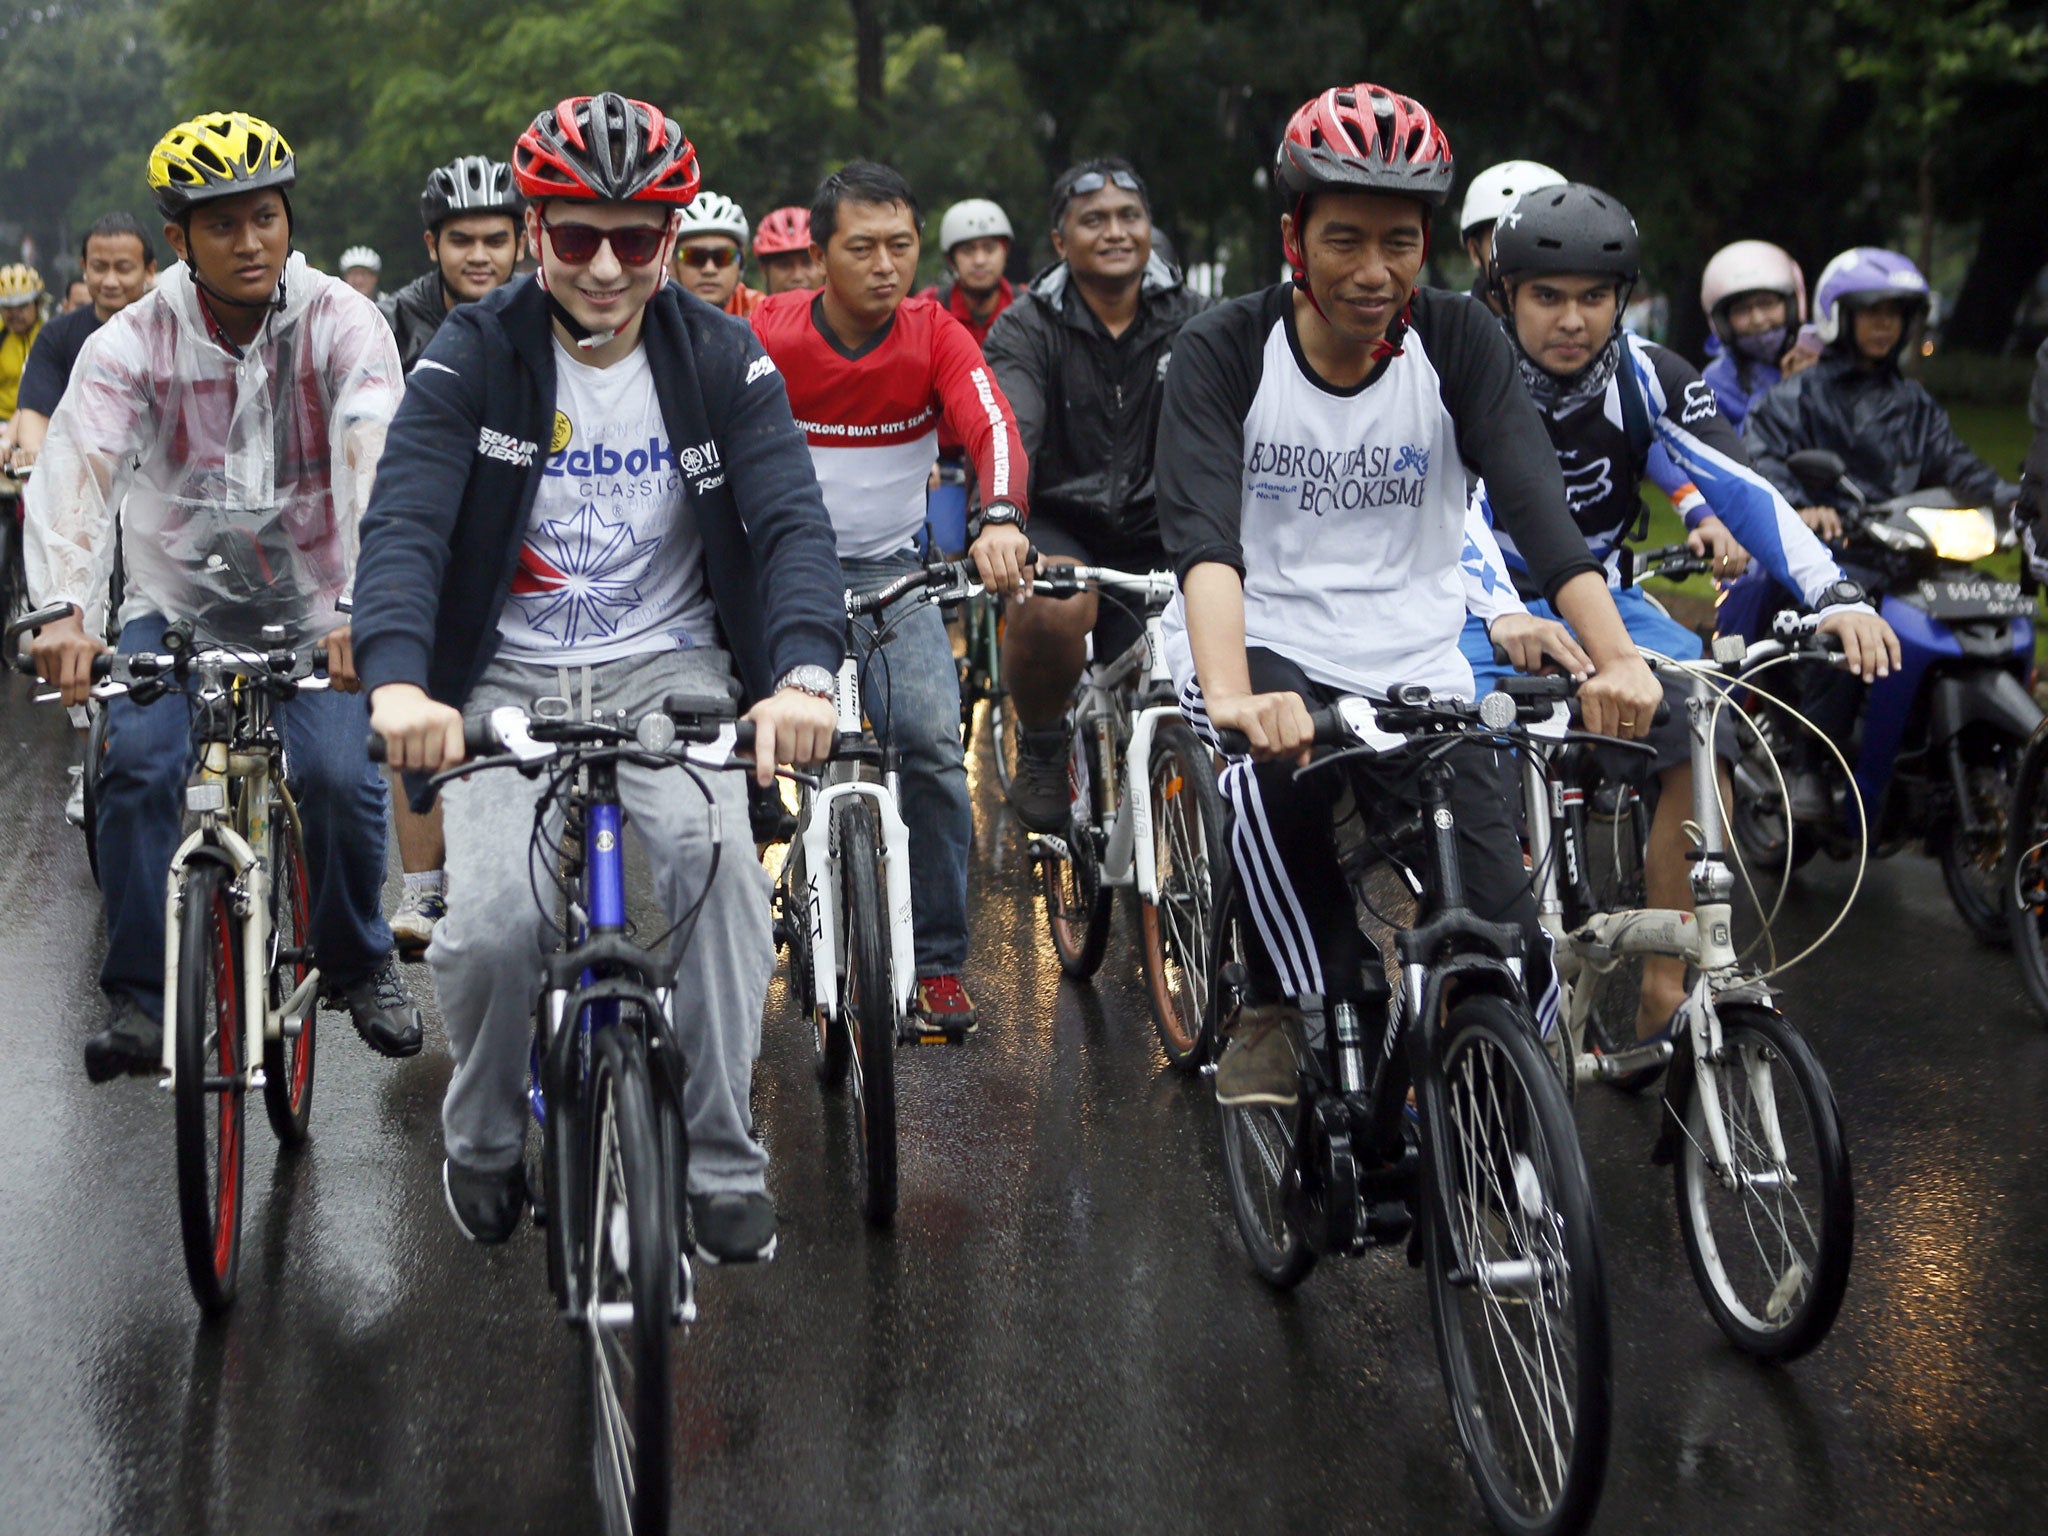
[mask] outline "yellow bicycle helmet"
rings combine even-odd
[[[263,120],[241,111],[204,113],[171,129],[157,144],[149,157],[147,179],[159,211],[168,219],[178,219],[202,202],[267,188],[288,190],[296,181],[294,152],[278,130]]]
[[[35,270],[23,264],[17,263],[0,267],[0,308],[13,308],[36,302],[44,293],[44,282]]]

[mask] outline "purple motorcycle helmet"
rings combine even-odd
[[[1885,300],[1905,300],[1911,309],[1906,330],[1927,315],[1931,301],[1929,285],[1915,264],[1902,254],[1875,247],[1854,247],[1839,254],[1827,264],[1819,279],[1814,296],[1814,323],[1823,344],[1832,345],[1849,335],[1844,316],[1850,310]]]

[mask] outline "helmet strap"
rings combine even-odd
[[[1294,287],[1306,296],[1311,306],[1325,323],[1334,325],[1316,298],[1306,272],[1305,249],[1302,243],[1308,194],[1304,193],[1296,198],[1289,238],[1284,243],[1284,256],[1290,265]],[[1371,361],[1374,366],[1390,358],[1403,355],[1402,339],[1411,325],[1413,291],[1410,298],[1383,334],[1371,343]],[[1423,204],[1423,264],[1430,258],[1431,222],[1428,205]]]
[[[197,209],[195,205],[188,208],[179,222],[184,233],[187,251],[185,262],[195,287],[215,305],[239,309],[270,310],[281,313],[287,306],[287,291],[285,274],[281,271],[277,287],[270,298],[258,301],[238,300],[220,293],[204,281],[199,272],[196,262],[189,253],[191,249],[190,227],[192,214]],[[288,235],[286,257],[287,265],[295,249],[291,237],[293,222],[292,208],[289,194],[280,187],[279,196],[285,211]]]

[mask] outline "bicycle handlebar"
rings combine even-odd
[[[676,743],[687,744],[680,756],[702,767],[750,767],[740,754],[752,752],[756,723],[733,717],[729,701],[672,693],[661,708],[642,716],[629,728],[624,724],[538,717],[512,706],[499,707],[487,715],[466,717],[463,723],[465,762],[454,769],[459,772],[478,765],[480,759],[499,758],[525,763],[561,755],[560,748],[632,746],[653,754],[670,754]],[[687,752],[687,745],[718,744],[727,730],[732,732],[730,747],[721,762]],[[365,742],[369,758],[380,765],[388,761],[388,747],[382,736],[372,731]]]

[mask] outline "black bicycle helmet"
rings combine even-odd
[[[516,188],[510,164],[479,155],[466,155],[430,172],[420,201],[424,227],[432,232],[451,216],[471,214],[502,214],[518,217],[524,204]]]
[[[1640,240],[1634,219],[1617,198],[1585,184],[1569,183],[1522,194],[1504,210],[1494,228],[1492,267],[1495,283],[1503,290],[1515,278],[1548,273],[1611,277],[1622,287],[1632,287],[1640,272]]]

